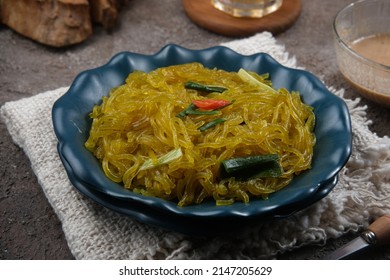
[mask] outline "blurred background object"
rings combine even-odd
[[[243,17],[260,18],[278,10],[281,7],[283,0],[211,0],[212,5],[216,8],[224,12],[237,17]]]
[[[349,4],[337,14],[333,25],[334,29],[335,45],[337,61],[341,72],[347,81],[364,97],[380,104],[390,107],[390,0],[365,0]]]
[[[27,37],[43,44],[55,47],[62,47],[79,43],[90,37],[93,31],[92,22],[101,24],[105,29],[110,30],[115,26],[118,20],[118,13],[122,6],[128,2],[128,0],[33,0],[2,0],[0,3],[0,21],[15,31]]]
[[[221,35],[233,37],[246,37],[262,31],[269,31],[275,35],[284,31],[291,27],[299,17],[301,10],[301,0],[270,1],[263,4],[266,8],[262,9],[256,8],[253,14],[255,17],[245,16],[250,15],[249,2],[258,2],[260,1],[233,1],[201,0],[181,0],[187,16],[197,25],[205,29]],[[238,2],[248,2],[243,6],[239,6]],[[261,7],[259,3],[255,6]]]

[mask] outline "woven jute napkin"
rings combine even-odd
[[[390,139],[386,137],[379,137],[369,130],[365,107],[358,106],[358,101],[344,98],[342,89],[337,90],[330,88],[333,93],[343,98],[348,106],[351,116],[353,132],[353,154],[340,174],[339,182],[329,195],[312,206],[285,219],[256,224],[253,228],[240,234],[209,238],[193,238],[147,225],[107,209],[80,194],[70,183],[57,153],[57,141],[53,131],[51,116],[51,110],[54,102],[66,92],[67,88],[59,88],[24,99],[4,104],[1,109],[1,116],[14,142],[23,149],[31,162],[32,168],[47,198],[60,220],[70,249],[76,259],[248,259],[271,258],[279,253],[309,244],[324,244],[330,238],[337,238],[349,231],[356,231],[368,225],[369,220],[390,212]],[[288,54],[270,33],[264,32],[249,38],[232,41],[224,45],[242,54],[251,54],[261,52],[268,53],[280,63],[290,67],[298,67],[296,60]]]

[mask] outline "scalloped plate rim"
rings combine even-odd
[[[248,60],[256,61],[256,59],[265,60],[278,68],[297,73],[309,79],[313,87],[316,87],[328,94],[328,97],[337,101],[343,112],[342,114],[345,118],[346,129],[350,132],[350,121],[347,107],[341,99],[329,92],[323,84],[312,74],[304,70],[288,68],[278,63],[269,55],[264,53],[260,53],[249,55],[242,55],[226,47],[219,46],[198,50],[191,50],[172,44],[166,46],[156,53],[151,55],[140,54],[128,52],[122,52],[117,54],[105,64],[99,67],[81,72],[75,79],[68,91],[60,98],[56,101],[53,107],[53,122],[56,134],[61,147],[60,152],[67,146],[66,139],[64,141],[64,131],[58,128],[58,118],[56,121],[56,111],[62,102],[65,102],[76,94],[76,90],[79,80],[84,78],[92,73],[99,72],[120,62],[118,60],[132,56],[143,59],[159,59],[167,53],[178,50],[183,53],[190,52],[199,55],[210,52],[214,52],[232,55]],[[196,212],[192,206],[180,207],[174,205],[170,202],[158,198],[150,197],[146,197],[129,192],[125,194],[99,189],[108,195],[122,199],[134,200],[148,204],[152,207],[160,208],[165,211],[172,212],[176,214],[202,216],[215,215],[230,216],[243,215],[243,216],[259,214],[259,210],[248,211],[248,207],[241,208],[239,212],[237,209],[238,207],[231,206],[227,207],[219,207],[209,206],[214,211],[205,211],[203,207],[207,203],[196,206]],[[333,171],[325,178],[317,184],[313,185],[308,195],[315,192],[322,184],[337,174],[347,161],[351,152],[351,137],[349,134],[349,142],[345,148],[343,159]],[[78,177],[77,172],[72,171],[79,180],[83,180]],[[68,160],[66,152],[64,157]],[[253,204],[257,201],[255,200],[250,203]],[[305,200],[304,196],[301,200]]]

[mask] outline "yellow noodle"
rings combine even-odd
[[[85,146],[101,161],[104,172],[113,181],[123,183],[125,187],[141,194],[176,200],[182,206],[201,202],[207,199],[214,199],[219,206],[239,201],[248,203],[251,198],[266,198],[269,194],[287,186],[294,176],[310,168],[315,140],[313,132],[315,118],[312,108],[302,102],[299,93],[285,90],[261,92],[257,87],[242,80],[237,73],[214,69],[207,69],[197,62],[156,69],[148,73],[136,71],[128,76],[125,84],[111,90],[109,97],[103,97],[101,105],[96,105],[91,113],[92,126]],[[224,179],[220,178],[220,162],[231,158],[264,154],[278,154],[283,171],[280,178],[259,178],[242,181],[232,178]],[[210,98],[222,99],[235,102],[220,111],[218,115],[191,115],[181,118],[176,116],[194,100]],[[189,81],[225,87],[226,92],[206,94],[192,89],[185,89],[184,84]],[[201,132],[198,127],[217,118],[224,118],[225,122]],[[159,164],[159,158],[170,152],[181,150],[180,156],[168,162]],[[147,159],[155,165],[145,170],[140,169]]]

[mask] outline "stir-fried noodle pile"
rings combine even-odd
[[[135,71],[129,75],[124,85],[112,89],[108,97],[103,97],[102,104],[94,107],[91,116],[93,120],[89,137],[85,145],[100,160],[105,174],[113,181],[124,184],[124,187],[145,195],[154,196],[170,200],[176,200],[182,206],[201,202],[208,198],[216,199],[216,205],[225,205],[238,201],[249,202],[250,198],[256,197],[267,198],[268,194],[287,186],[294,176],[310,168],[315,140],[313,130],[315,119],[312,108],[302,102],[299,93],[288,91],[284,89],[274,90],[266,75],[261,76],[248,71],[231,72],[215,69],[208,69],[197,63],[191,63],[155,69],[149,73]],[[239,170],[231,175],[224,169],[223,162],[233,159],[233,164],[243,164],[242,170],[257,169],[250,164],[259,156],[274,155],[281,172],[267,172],[260,174],[240,176]],[[210,88],[202,88],[205,84]]]

